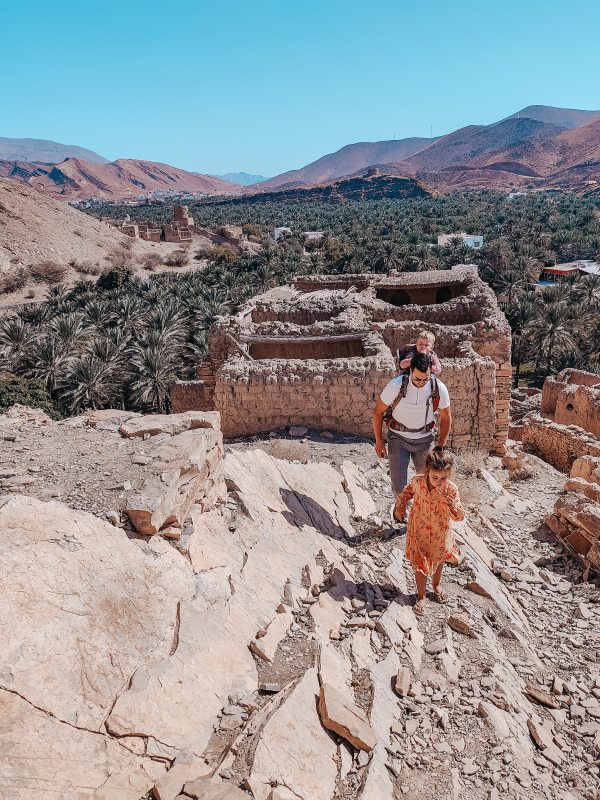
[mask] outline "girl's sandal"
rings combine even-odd
[[[439,590],[434,590],[434,594],[437,602],[440,604],[444,604],[448,602],[449,598],[448,593],[442,589],[437,589]]]
[[[413,611],[419,616],[424,616],[425,612],[425,600],[418,600],[416,604],[413,607]]]

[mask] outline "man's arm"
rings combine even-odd
[[[385,444],[382,437],[383,417],[388,406],[379,398],[373,413],[373,425],[376,442],[375,446],[378,457],[385,458],[387,455]]]
[[[439,426],[439,434],[438,445],[446,445],[449,435],[451,427],[451,412],[450,407],[443,409],[438,409],[440,423]]]

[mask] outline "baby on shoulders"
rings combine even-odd
[[[440,361],[433,349],[435,344],[435,337],[431,332],[423,331],[418,336],[415,344],[409,344],[398,350],[396,360],[399,371],[404,371],[409,369],[413,355],[417,352],[430,354],[432,363],[431,372],[432,375],[439,375],[442,369]]]

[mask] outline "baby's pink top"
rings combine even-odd
[[[442,369],[440,361],[438,357],[433,350],[429,354],[431,358],[432,365],[431,370],[431,374],[435,375],[439,375],[441,373]],[[403,360],[404,361],[408,360],[408,361],[412,360],[414,353],[410,351]]]

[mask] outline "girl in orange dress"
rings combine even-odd
[[[444,603],[448,601],[448,594],[440,586],[444,561],[458,564],[459,554],[452,530],[452,520],[461,521],[465,515],[460,500],[457,486],[449,480],[454,461],[451,453],[440,448],[427,453],[425,473],[416,475],[396,500],[395,517],[402,519],[409,500],[414,499],[408,522],[406,545],[406,556],[415,571],[418,597],[414,610],[419,616],[425,613],[426,584],[428,575],[432,577],[432,586],[437,602]]]

